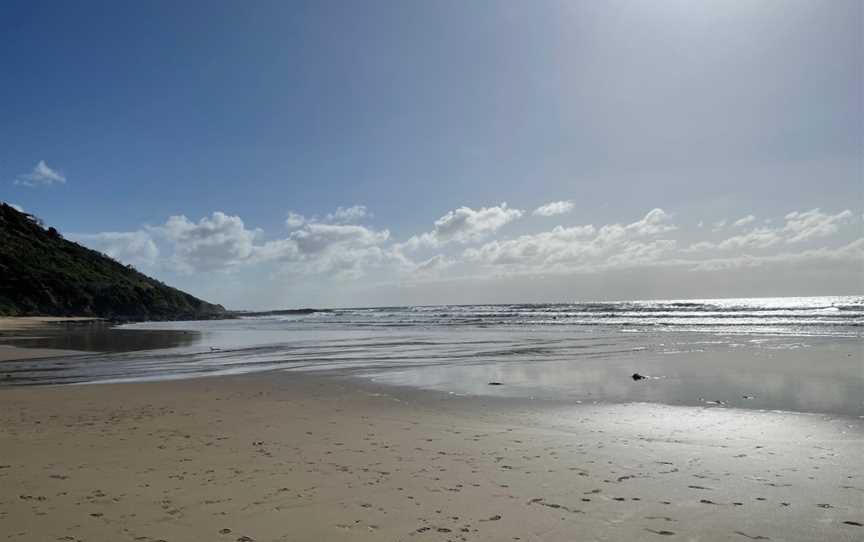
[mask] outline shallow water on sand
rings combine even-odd
[[[861,298],[781,298],[752,300],[661,301],[581,304],[348,309],[304,315],[283,315],[200,322],[159,322],[129,325],[91,335],[88,339],[53,337],[51,347],[108,351],[112,352],[38,361],[5,362],[0,369],[0,385],[16,385],[151,380],[272,370],[336,371],[385,383],[462,394],[528,397],[586,402],[633,401],[827,413],[864,416],[864,361],[861,338],[863,306]],[[634,372],[648,378],[633,380]]]
[[[116,327],[101,320],[75,322],[55,322],[32,330],[0,332],[0,343],[18,347],[96,352],[128,352],[192,346],[200,342],[200,334],[196,331],[176,329],[148,330]]]

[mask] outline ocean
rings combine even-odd
[[[864,361],[862,337],[864,322],[864,296],[665,300],[531,304],[421,306],[336,309],[305,314],[251,316],[233,320],[137,323],[106,330],[78,330],[101,349],[122,351],[83,354],[59,359],[5,363],[0,371],[0,385],[21,385],[137,381],[267,371],[316,371],[339,376],[358,377],[385,384],[435,390],[456,395],[468,394],[582,402],[644,401],[732,408],[783,410],[864,416]],[[123,347],[130,340],[162,347],[148,350]],[[40,343],[33,346],[77,348],[67,343]]]

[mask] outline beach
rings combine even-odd
[[[864,18],[864,0],[796,1],[285,1],[81,2],[6,0],[2,6],[0,162],[0,542],[631,542],[864,542]]]
[[[488,397],[470,397],[363,382],[335,375],[283,372],[147,383],[12,388],[0,391],[0,530],[4,540],[224,540],[228,541],[377,540],[861,540],[864,493],[861,420],[830,416],[637,403],[594,405]]]
[[[0,542],[864,542],[864,0],[721,1],[651,0],[204,1],[82,2],[5,0],[1,9],[0,167]]]
[[[32,320],[0,335],[0,345],[12,354],[0,367],[0,541],[144,541],[479,540],[558,541],[587,540],[860,540],[864,534],[864,411],[859,298],[792,298],[686,302],[674,301],[560,305],[465,306],[352,309],[198,322],[154,322],[119,326]]]

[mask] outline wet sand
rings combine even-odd
[[[198,332],[177,330],[133,330],[118,328],[106,320],[88,317],[0,317],[0,361],[35,360],[43,358],[59,358],[87,353],[143,351],[188,346],[196,343],[199,338]]]
[[[81,353],[81,351],[68,349],[37,347],[33,347],[24,343],[26,347],[10,344],[1,343],[11,341],[20,343],[21,340],[40,336],[42,331],[49,330],[52,325],[61,324],[77,324],[95,322],[100,319],[88,317],[0,317],[0,362],[12,360],[35,359],[72,355]]]
[[[27,348],[4,344],[0,344],[0,362],[8,361],[31,360],[37,360],[45,358],[54,358],[81,354],[84,352],[71,350],[46,348]]]
[[[322,540],[862,540],[864,528],[864,465],[861,461],[862,419],[650,404],[584,405],[488,397],[459,397],[438,392],[379,386],[339,377],[293,373],[264,374],[152,383],[2,389],[0,395],[0,535],[5,540],[279,541]]]

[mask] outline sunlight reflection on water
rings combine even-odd
[[[710,404],[751,409],[774,409],[863,415],[864,367],[860,338],[861,298],[795,298],[776,300],[749,300],[636,302],[571,305],[532,305],[353,309],[309,315],[275,316],[199,322],[156,322],[124,326],[93,337],[91,348],[100,340],[118,352],[4,363],[0,372],[0,385],[133,381],[280,370],[339,371],[386,383],[464,394],[546,398],[579,401],[644,401],[695,405]],[[727,312],[715,319],[725,322],[715,330],[699,325],[608,325],[608,312],[615,310],[617,318],[666,320],[671,311],[688,320],[691,313]],[[795,321],[778,332],[775,324],[761,326],[757,334],[748,333],[753,312],[792,313]],[[597,313],[604,325],[563,324],[559,321],[576,312]],[[835,313],[845,311],[844,326],[834,324]],[[544,325],[550,314],[562,316],[555,325]],[[635,382],[629,376],[638,372],[651,378]],[[169,341],[147,346],[147,341]]]

